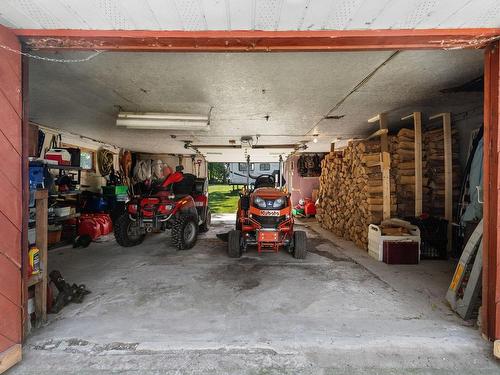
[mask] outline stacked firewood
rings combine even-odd
[[[342,152],[333,152],[327,155],[322,162],[322,173],[320,179],[319,204],[317,217],[322,226],[339,236],[352,241],[358,246],[367,248],[368,224],[381,222],[383,214],[383,195],[380,144],[380,139],[351,141]],[[391,177],[391,214],[396,215],[395,181]]]
[[[397,212],[398,217],[402,218],[415,215],[415,184],[416,180],[415,171],[415,132],[411,129],[403,128],[398,131],[396,136],[392,137],[391,148],[391,171],[394,173],[396,182],[396,192],[398,205]],[[424,169],[426,164],[425,157],[425,150],[423,150],[422,164]],[[424,176],[423,181],[423,186],[427,186],[427,180]]]
[[[427,162],[423,169],[424,181],[423,180],[424,190],[424,211],[434,216],[443,217],[445,213],[444,211],[445,205],[445,180],[444,157],[444,133],[442,127],[435,127],[424,131],[423,138],[423,147],[425,151]],[[459,160],[457,131],[452,128],[452,175],[453,197],[453,202],[456,202],[460,193],[461,171]]]

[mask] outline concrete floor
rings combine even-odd
[[[480,338],[478,330],[453,315],[442,301],[453,271],[449,262],[424,262],[417,266],[390,266],[374,261],[362,251],[322,230],[313,221],[304,225],[309,234],[311,252],[306,260],[296,260],[286,253],[258,255],[252,250],[240,259],[229,259],[225,253],[225,244],[215,238],[215,233],[230,230],[232,218],[225,217],[215,221],[213,230],[201,236],[194,250],[178,252],[170,246],[165,234],[151,235],[141,247],[121,248],[112,241],[93,244],[87,249],[66,248],[49,252],[50,269],[59,269],[70,283],[84,283],[93,292],[79,305],[69,305],[29,338],[25,346],[23,362],[12,369],[9,374],[165,374],[403,374],[500,374],[500,365],[493,358],[491,345]]]

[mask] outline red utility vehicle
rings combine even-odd
[[[228,233],[228,256],[233,257],[240,257],[243,251],[246,251],[248,245],[257,245],[258,252],[278,252],[282,247],[298,259],[305,259],[307,252],[307,237],[305,231],[294,231],[294,219],[292,215],[292,207],[289,194],[276,185],[275,177],[271,175],[262,175],[256,178],[253,190],[247,187],[240,196],[237,213],[236,228]]]
[[[172,244],[180,250],[189,249],[195,245],[198,233],[208,231],[211,220],[211,215],[208,203],[207,178],[197,178],[191,174],[184,174],[179,170],[166,177],[161,184],[153,188],[149,194],[134,197],[127,204],[126,212],[115,222],[114,231],[117,243],[125,247],[135,246],[142,243],[147,233],[171,229]]]

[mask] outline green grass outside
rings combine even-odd
[[[237,206],[239,198],[239,191],[235,190],[233,191],[231,185],[210,185],[208,189],[209,193],[209,204],[212,213],[235,213],[237,209]]]

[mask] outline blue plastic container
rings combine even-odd
[[[29,173],[30,187],[31,189],[44,188],[44,167],[40,166],[30,166],[29,169]]]

